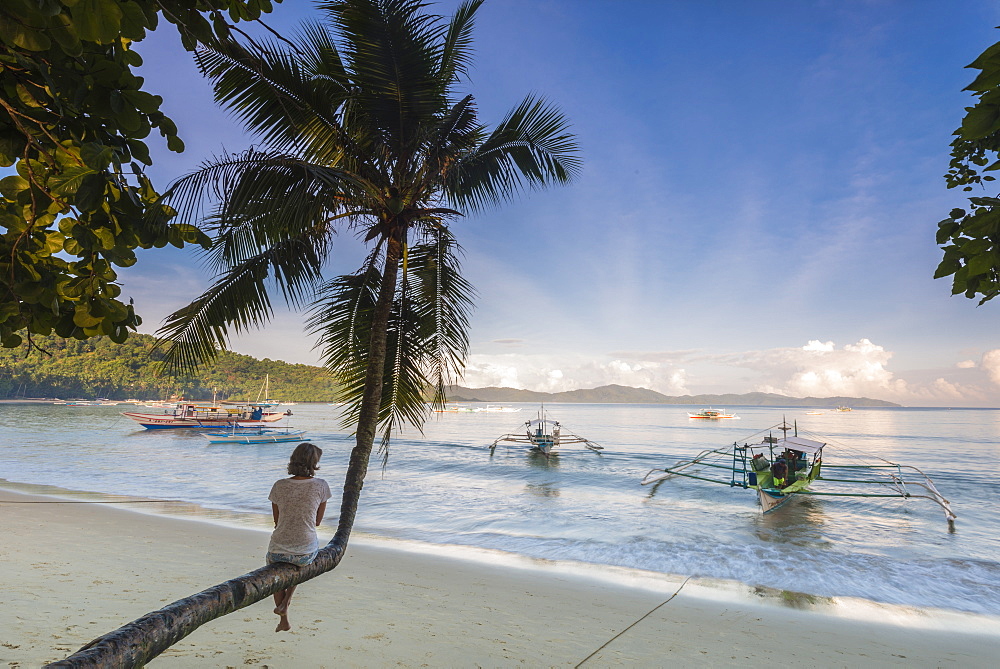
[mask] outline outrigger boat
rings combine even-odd
[[[708,408],[696,413],[689,413],[689,418],[696,419],[707,419],[711,420],[726,419],[740,419],[735,414],[727,413],[723,410],[719,410]]]
[[[269,427],[264,423],[253,425],[243,425],[233,424],[232,428],[224,432],[206,432],[201,434],[212,444],[224,443],[235,444],[260,444],[281,443],[299,441],[303,439],[306,430],[293,430],[290,426],[282,427]]]
[[[509,433],[497,438],[490,447],[491,456],[500,442],[510,442],[528,445],[530,450],[540,452],[547,457],[554,454],[555,449],[562,445],[581,443],[587,448],[596,452],[603,451],[603,447],[595,442],[563,430],[559,422],[547,417],[543,407],[538,413],[537,418],[524,423],[525,433]]]
[[[254,404],[241,404],[231,407],[225,407],[186,402],[182,402],[171,410],[158,414],[152,413],[122,412],[123,415],[137,422],[147,429],[204,428],[225,428],[234,424],[248,424],[262,422],[277,422],[292,412],[279,412],[267,411],[267,406]]]
[[[876,464],[828,464],[823,460],[824,450],[829,444],[816,436],[799,437],[797,426],[783,422],[751,437],[743,443],[735,442],[729,448],[707,449],[692,458],[662,469],[652,469],[641,481],[642,485],[658,484],[667,479],[678,476],[756,491],[763,514],[777,510],[797,495],[881,498],[918,498],[931,500],[942,508],[950,527],[956,518],[948,500],[938,491],[929,477],[916,467],[894,463],[875,456]],[[818,491],[808,489],[814,482],[845,484],[847,488]],[[867,492],[868,486],[881,486],[877,492]],[[764,434],[759,443],[748,443]],[[836,450],[853,450],[834,445]],[[774,431],[780,431],[782,436],[775,436]]]

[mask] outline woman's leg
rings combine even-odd
[[[287,631],[291,629],[287,616],[288,607],[292,596],[297,586],[290,587],[274,594],[275,605],[274,613],[281,617],[275,631]]]

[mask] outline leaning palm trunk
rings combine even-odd
[[[95,667],[106,668],[141,667],[204,624],[264,599],[276,592],[296,585],[334,569],[340,563],[345,551],[345,546],[338,544],[336,537],[321,550],[313,563],[305,567],[298,567],[285,563],[275,563],[210,588],[150,613],[112,632],[94,640],[66,659],[47,665],[47,667]]]
[[[325,548],[321,549],[312,564],[300,568],[287,564],[275,563],[215,586],[150,613],[112,632],[94,640],[69,657],[47,667],[137,667],[146,664],[168,648],[208,622],[260,601],[281,590],[298,585],[337,567],[346,551],[376,435],[383,383],[382,378],[386,355],[386,334],[401,254],[401,243],[394,238],[389,242],[382,274],[382,282],[373,318],[365,392],[361,406],[355,447],[352,451],[345,481],[337,532]]]

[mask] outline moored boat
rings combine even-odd
[[[289,427],[282,428],[276,427],[267,427],[262,424],[250,426],[234,426],[231,430],[214,432],[206,432],[201,434],[212,444],[226,443],[231,444],[264,444],[300,441],[304,438],[305,430],[296,430]]]
[[[824,461],[824,450],[830,444],[818,435],[800,436],[797,425],[784,422],[725,448],[707,449],[692,458],[661,469],[650,470],[642,480],[641,485],[657,484],[676,476],[738,488],[755,490],[763,513],[767,514],[779,508],[797,495],[867,498],[917,498],[931,500],[942,508],[950,526],[956,518],[948,500],[939,492],[930,478],[916,467],[891,462],[875,456],[859,459],[860,453],[842,446],[836,450],[853,453],[853,461],[830,464]],[[810,490],[813,482],[830,483],[822,490]],[[782,436],[775,436],[774,431],[780,431]]]
[[[122,412],[123,415],[135,421],[147,429],[210,428],[264,422],[276,422],[292,412],[283,412],[268,411],[265,407],[253,404],[236,405],[229,407],[207,405],[190,402],[181,402],[171,410],[158,414],[152,413]]]
[[[696,419],[707,419],[711,420],[728,419],[739,419],[739,417],[734,414],[728,413],[723,409],[719,410],[708,408],[696,413],[689,413],[689,418]]]
[[[590,450],[599,452],[604,448],[595,442],[563,430],[560,423],[548,417],[543,406],[539,411],[536,419],[524,422],[525,433],[509,433],[497,438],[490,447],[490,453],[493,454],[497,445],[501,442],[509,442],[527,445],[530,450],[539,452],[548,458],[561,445],[581,443]]]

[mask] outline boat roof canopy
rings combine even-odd
[[[788,437],[778,440],[776,446],[805,453],[814,454],[820,452],[826,443],[795,436],[796,437]]]
[[[534,419],[527,422],[528,427],[534,427],[539,425],[544,426],[551,423],[555,425],[559,425],[558,421],[547,419]]]

